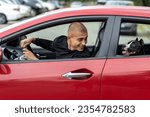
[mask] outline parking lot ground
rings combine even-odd
[[[2,28],[10,25],[16,23],[20,21],[10,21],[6,24],[0,24],[0,28]]]

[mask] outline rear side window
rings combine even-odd
[[[122,50],[123,52],[122,48],[123,50],[122,46],[130,42],[130,41],[138,39],[139,42],[142,39],[144,43],[143,48],[144,51],[142,55],[150,55],[150,24],[141,23],[137,23],[133,22],[135,23],[127,22],[122,22],[120,28],[120,34],[118,44],[117,53],[118,55],[122,55]]]

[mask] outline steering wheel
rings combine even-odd
[[[6,60],[26,60],[26,57],[25,59],[24,55],[22,51],[22,48],[20,47],[15,47],[7,46],[3,48],[3,59]],[[27,47],[28,51],[29,49],[33,54],[33,51],[29,45]]]
[[[19,37],[19,38],[7,43],[5,47],[3,47],[3,59],[6,60],[26,60],[26,58],[25,58],[23,53],[22,48],[21,49],[19,42],[20,44],[20,41],[28,37],[25,36],[23,36]],[[31,47],[30,46],[29,44],[27,47],[28,51],[29,49],[34,55],[34,53]]]

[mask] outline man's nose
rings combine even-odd
[[[83,40],[82,45],[86,45],[86,42],[84,41]]]
[[[84,43],[82,43],[82,45],[87,45]]]

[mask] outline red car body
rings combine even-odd
[[[104,34],[104,38],[107,38],[108,40],[102,43],[101,51],[99,51],[104,56],[101,56],[83,59],[70,59],[66,60],[62,59],[60,60],[40,61],[18,62],[3,62],[1,59],[0,68],[0,99],[94,99],[106,99],[120,100],[125,99],[150,99],[150,60],[149,56],[131,57],[126,57],[119,58],[114,55],[115,50],[115,45],[113,45],[119,33],[115,32],[119,29],[116,23],[121,22],[120,17],[129,17],[136,18],[141,20],[145,19],[146,21],[150,23],[150,8],[142,7],[101,7],[97,6],[95,7],[87,7],[79,9],[70,9],[58,10],[50,12],[32,19],[28,21],[23,21],[22,23],[6,28],[0,30],[1,45],[5,43],[9,40],[15,35],[19,32],[27,30],[32,27],[35,27],[43,23],[60,19],[75,17],[74,20],[78,17],[92,17],[97,16],[108,17],[108,21],[111,25]],[[80,78],[78,79],[72,79],[64,78],[63,75],[70,72],[77,73],[89,73],[92,75],[85,79]],[[0,51],[0,60],[3,55],[2,49]],[[109,17],[112,17],[112,19],[109,20]]]

